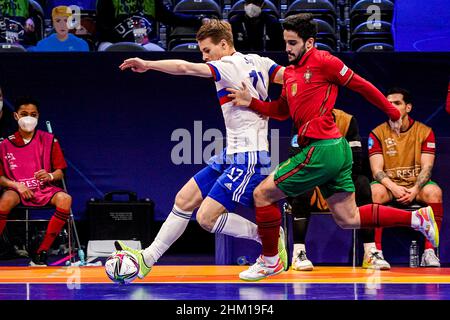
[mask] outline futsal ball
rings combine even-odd
[[[132,281],[138,276],[139,270],[139,263],[137,258],[132,253],[125,251],[116,251],[109,256],[105,263],[105,271],[108,276],[112,281],[117,283],[124,284],[128,283]]]

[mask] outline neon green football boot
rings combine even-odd
[[[143,250],[139,250],[133,249],[129,247],[122,241],[119,240],[114,242],[116,250],[128,251],[137,257],[139,264],[139,271],[138,276],[141,280],[142,279],[151,271],[151,267],[148,267],[145,263],[144,258],[142,254]]]
[[[285,235],[284,231],[282,227],[280,227],[280,230],[278,242],[278,253],[279,257],[282,262],[284,269],[284,271],[287,271],[289,268],[288,261],[288,257],[286,248],[285,243]]]

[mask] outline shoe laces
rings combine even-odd
[[[369,253],[371,258],[374,260],[384,260],[383,256],[382,255],[379,251],[372,251]]]
[[[265,267],[266,267],[265,261],[261,257],[258,257],[256,261],[248,270],[252,272],[255,271],[257,271]]]
[[[305,261],[308,260],[307,255],[306,257],[306,252],[302,250],[297,254],[297,258],[301,261]]]

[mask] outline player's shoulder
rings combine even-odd
[[[425,130],[431,130],[433,129],[429,126],[419,121],[415,120],[414,119],[414,124],[417,128]]]

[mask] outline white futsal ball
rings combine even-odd
[[[112,281],[117,283],[124,284],[128,283],[132,281],[138,276],[139,270],[139,263],[137,258],[132,253],[125,251],[116,251],[109,256],[105,263],[105,271],[108,276]]]

